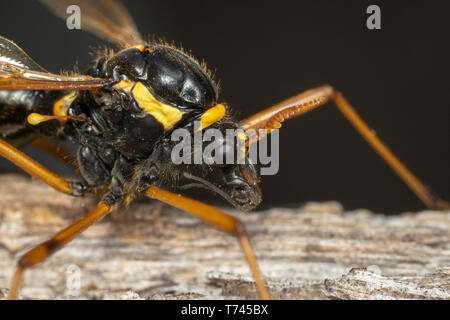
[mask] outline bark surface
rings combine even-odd
[[[246,226],[272,297],[278,299],[450,299],[450,212],[426,211],[388,217],[363,210],[345,212],[337,202],[311,203],[297,209],[275,209],[247,214],[230,212],[240,218]],[[150,201],[136,201],[128,209],[117,212],[89,229],[65,248],[43,263],[27,271],[22,284],[21,296],[27,298],[74,299],[219,299],[225,298],[238,299],[257,298],[256,290],[238,243],[235,238],[217,231],[185,213]],[[94,208],[97,201],[93,198],[75,198],[56,192],[41,182],[17,175],[0,175],[0,289],[0,297],[5,294],[18,258],[29,249],[44,241]]]

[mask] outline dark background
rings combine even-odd
[[[449,138],[450,64],[450,1],[236,1],[199,1],[156,0],[152,1],[125,1],[141,32],[181,44],[201,60],[206,60],[221,84],[221,100],[229,103],[242,118],[302,91],[324,84],[331,84],[343,92],[360,114],[411,170],[443,198],[449,198],[450,158]],[[311,201],[338,200],[348,209],[364,207],[380,212],[391,213],[423,209],[423,205],[355,132],[335,107],[330,104],[316,111],[286,123],[281,131],[280,168],[278,175],[263,178],[264,206],[293,205]],[[67,30],[64,22],[51,14],[36,1],[2,0],[0,4],[0,33],[17,43],[43,66],[54,72],[64,69],[70,70],[77,61],[81,67],[88,62],[91,48],[107,43],[85,32]],[[366,27],[366,9],[369,4],[379,4],[382,12],[382,30],[369,31]],[[60,172],[63,167],[28,148],[35,158]],[[18,172],[14,167],[1,158],[0,170]]]

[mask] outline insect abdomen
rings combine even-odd
[[[34,109],[32,109],[38,99],[38,91],[0,91],[0,137],[10,143],[16,146],[21,146],[30,142],[33,138],[35,136],[26,123],[26,117]]]
[[[35,112],[46,114],[51,114],[52,110],[52,103],[44,103],[47,99],[53,100],[57,97],[51,97],[54,95],[43,91],[0,91],[0,138],[13,145],[19,147],[26,145],[39,136],[41,130],[38,130],[27,123],[27,118],[30,113]],[[57,92],[57,96],[61,95]]]

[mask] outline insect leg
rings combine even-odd
[[[372,129],[364,122],[341,93],[329,86],[324,86],[307,91],[291,98],[257,114],[239,123],[244,130],[253,129],[267,129],[268,132],[280,128],[283,121],[300,115],[308,112],[322,105],[329,100],[332,99],[340,111],[356,130],[379,155],[409,187],[429,208],[446,209],[450,208],[450,202],[439,199],[400,161],[376,135]],[[261,139],[258,137],[251,142]]]
[[[8,300],[17,299],[18,295],[18,292],[22,276],[25,270],[44,261],[54,253],[62,248],[90,226],[99,221],[111,212],[110,206],[104,202],[100,202],[96,208],[84,217],[57,234],[49,240],[41,244],[29,251],[19,259],[14,275],[11,282]]]
[[[360,117],[341,93],[336,90],[333,95],[333,99],[336,105],[341,112],[367,142],[384,160],[410,188],[416,195],[420,199],[430,208],[443,209],[450,209],[450,202],[438,198],[400,161],[366,124]]]
[[[20,151],[4,141],[5,140],[0,139],[0,156],[4,157],[31,175],[41,180],[60,192],[78,196],[83,195],[86,191],[86,187],[80,183],[72,183],[60,177],[42,166],[30,158]]]
[[[255,257],[253,250],[243,224],[237,219],[213,207],[197,201],[169,192],[160,189],[153,186],[146,190],[146,193],[150,198],[159,200],[173,206],[185,211],[202,220],[223,232],[231,234],[237,237],[245,256],[258,288],[259,294],[262,299],[270,299],[270,296],[264,283],[264,280]]]
[[[57,158],[63,161],[67,165],[74,171],[78,174],[80,174],[75,157],[63,148],[53,143],[49,140],[45,138],[38,138],[31,143],[31,145]]]

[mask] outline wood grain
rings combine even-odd
[[[450,212],[426,211],[388,217],[363,210],[346,213],[337,202],[316,204],[312,203],[297,209],[275,209],[247,214],[231,212],[243,220],[246,225],[273,298],[280,299],[450,299]],[[91,228],[67,247],[42,264],[26,272],[20,295],[26,298],[77,299],[234,299],[257,298],[255,287],[237,241],[233,237],[223,234],[182,212],[150,201],[137,201],[127,209],[116,213]],[[28,249],[45,240],[92,209],[97,201],[93,198],[74,198],[57,192],[38,181],[18,175],[0,175],[0,289],[0,297],[5,294],[18,257]],[[77,279],[80,279],[81,287],[77,289]]]

